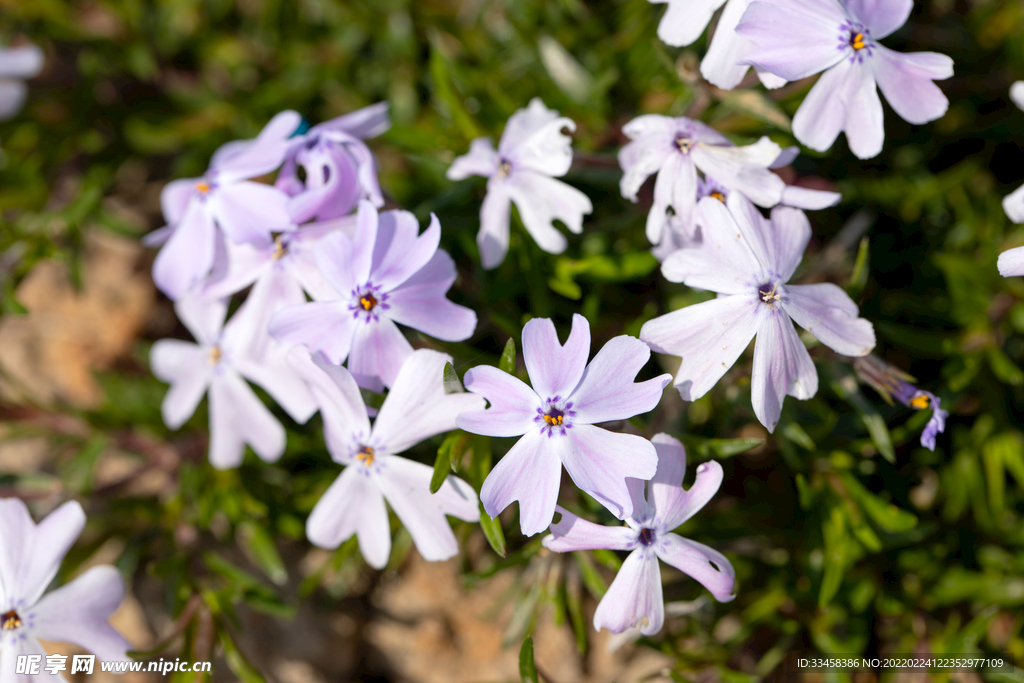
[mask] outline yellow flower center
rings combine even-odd
[[[850,44],[855,50],[859,50],[864,49],[865,45],[863,33],[857,33],[851,37]]]
[[[550,425],[562,425],[564,420],[563,415],[559,414],[553,415],[547,414],[542,417],[546,423]]]
[[[209,184],[204,181],[201,181],[196,183],[195,187],[198,192],[205,194],[209,192],[211,188]]]
[[[364,465],[369,466],[373,464],[375,457],[375,453],[373,448],[365,445],[362,450],[356,455],[356,459],[364,463]]]
[[[208,356],[208,363],[211,365],[215,365],[220,362],[222,356],[222,352],[219,346],[215,346],[210,349]]]
[[[22,626],[22,621],[16,611],[12,610],[0,616],[0,628],[5,631],[16,630]]]
[[[718,191],[715,191],[708,195],[724,203],[726,202],[726,198],[724,194]]]
[[[770,290],[766,290],[766,285],[762,286],[759,290],[763,302],[768,305],[769,309],[774,310],[774,304],[781,301],[781,296],[776,292],[779,284],[777,281]]]
[[[282,239],[279,234],[275,239],[275,248],[272,257],[274,260],[278,260],[288,253],[287,247],[283,243]]]
[[[913,407],[917,409],[922,410],[926,409],[930,407],[930,399],[928,395],[924,394],[920,394],[911,399],[910,403]]]
[[[375,297],[371,294],[366,294],[359,299],[360,306],[361,305],[365,311],[369,311],[376,306],[378,302]]]

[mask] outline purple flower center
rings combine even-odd
[[[639,542],[644,546],[649,546],[653,544],[655,539],[655,534],[653,530],[645,527],[641,531],[638,537]]]
[[[381,292],[379,288],[368,282],[364,287],[357,287],[351,292],[352,302],[348,307],[353,313],[353,318],[357,319],[362,315],[367,323],[378,320],[380,311],[391,308],[387,303],[388,297],[387,293]]]
[[[848,20],[839,27],[839,32],[837,49],[844,53],[852,49],[851,62],[863,63],[864,55],[872,57],[875,44],[871,38],[870,29],[858,22]]]
[[[547,399],[544,407],[538,407],[534,422],[539,424],[542,432],[546,432],[550,438],[556,430],[562,435],[566,435],[568,429],[572,427],[571,418],[575,416],[575,411],[571,410],[573,404],[568,402],[563,403],[558,395]]]
[[[11,610],[0,616],[0,628],[4,631],[12,631],[21,627],[23,622],[18,614],[15,610]]]

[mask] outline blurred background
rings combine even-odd
[[[492,363],[529,317],[553,317],[563,334],[574,311],[590,319],[596,346],[665,312],[709,297],[663,281],[643,235],[650,185],[633,205],[618,194],[620,126],[642,112],[701,118],[742,145],[765,135],[788,146],[790,118],[814,81],[722,92],[698,78],[705,39],[686,49],[667,48],[654,34],[664,7],[641,0],[380,0],[368,2],[317,0],[0,0],[0,36],[8,46],[34,42],[47,56],[22,112],[0,125],[0,495],[24,497],[39,517],[71,497],[83,501],[90,523],[61,570],[62,581],[97,563],[113,563],[124,573],[130,594],[113,621],[136,648],[164,657],[214,661],[213,681],[518,681],[518,647],[532,632],[541,678],[549,683],[658,680],[741,683],[792,679],[796,654],[1007,653],[1024,666],[1024,388],[1024,281],[998,276],[996,254],[1024,242],[1024,229],[1007,222],[1000,200],[1024,181],[1024,113],[1009,103],[1008,87],[1024,75],[1024,5],[1018,0],[918,0],[911,21],[884,43],[901,51],[939,51],[955,59],[956,76],[939,84],[952,102],[947,116],[927,126],[911,127],[886,108],[887,145],[879,158],[859,162],[840,140],[828,154],[805,153],[783,174],[787,181],[844,193],[840,206],[810,215],[815,234],[797,281],[834,281],[849,291],[878,332],[878,354],[939,396],[952,416],[933,453],[917,443],[929,413],[889,406],[826,348],[811,348],[822,382],[815,400],[788,400],[775,435],[767,435],[750,410],[750,353],[703,399],[686,405],[671,389],[656,412],[612,428],[684,437],[691,464],[717,457],[726,470],[722,491],[679,532],[727,553],[737,569],[738,598],[718,605],[696,583],[663,565],[669,616],[663,633],[639,641],[593,633],[592,612],[622,559],[611,552],[552,555],[519,534],[515,508],[502,515],[507,553],[499,558],[476,525],[454,522],[465,552],[447,563],[423,563],[398,525],[391,562],[382,573],[366,567],[352,542],[333,552],[312,548],[304,538],[305,517],[337,472],[325,450],[317,418],[300,427],[274,406],[289,435],[287,455],[271,466],[249,454],[241,469],[217,472],[206,463],[206,403],[179,432],[166,430],[159,415],[165,388],[148,371],[148,351],[156,338],[189,336],[148,276],[153,256],[138,239],[163,224],[158,197],[168,179],[199,175],[220,143],[254,136],[278,110],[296,109],[313,124],[382,100],[390,102],[393,127],[371,144],[389,207],[438,216],[461,275],[450,296],[480,313],[478,333],[464,345],[410,339],[454,354],[459,373],[475,364]],[[535,96],[578,123],[570,182],[592,198],[596,210],[562,256],[545,254],[514,224],[510,256],[496,271],[482,271],[474,244],[485,180],[447,181],[444,170],[477,136],[499,137],[506,118]],[[477,486],[512,439],[474,450],[463,475]],[[565,504],[607,524],[614,520],[565,481]],[[981,681],[978,674],[889,674],[881,679]],[[869,683],[879,673],[805,675],[803,680]],[[413,456],[432,464],[445,436],[420,446]],[[640,377],[674,370],[673,359],[656,358]],[[1021,680],[1018,673],[984,675],[987,680]]]

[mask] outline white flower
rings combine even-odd
[[[581,233],[583,216],[592,212],[592,203],[583,192],[552,178],[565,176],[572,163],[571,139],[560,131],[564,128],[575,131],[575,122],[547,108],[539,98],[534,98],[526,109],[518,110],[509,118],[496,152],[489,138],[479,138],[472,141],[469,153],[455,159],[446,174],[450,180],[461,180],[473,175],[488,177],[487,192],[480,213],[481,226],[477,239],[483,266],[490,270],[501,264],[508,250],[509,237],[510,201],[515,203],[524,226],[541,248],[550,253],[562,253],[567,245],[566,239],[553,225],[553,220],[560,220],[574,233]]]
[[[23,501],[13,499],[0,499],[0,680],[9,683],[30,678],[15,674],[18,655],[47,655],[39,640],[73,643],[93,653],[101,660],[127,660],[128,643],[107,621],[125,596],[121,574],[111,565],[93,567],[71,582],[44,595],[44,591],[56,575],[63,558],[83,529],[86,517],[80,505],[74,501],[63,504],[37,525],[33,521]],[[35,678],[50,678],[44,671]]]

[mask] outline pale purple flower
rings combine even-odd
[[[284,429],[245,381],[249,380],[264,388],[298,423],[305,423],[316,411],[316,405],[309,390],[287,362],[287,350],[267,337],[265,304],[271,295],[272,279],[263,279],[257,283],[247,300],[225,325],[226,300],[204,300],[193,293],[179,300],[174,308],[198,343],[167,339],[157,341],[152,348],[150,360],[154,375],[171,386],[162,403],[163,420],[169,428],[177,429],[193,414],[204,394],[209,394],[210,462],[219,470],[240,465],[247,443],[264,461],[273,462],[283,454],[286,440]]]
[[[378,207],[383,206],[384,202],[378,182],[373,155],[363,141],[381,134],[389,128],[388,103],[384,102],[361,109],[314,126],[306,133],[291,139],[289,148],[275,185],[289,195],[288,211],[292,221],[297,224],[313,219],[326,220],[343,216],[351,212],[362,198],[368,200]],[[301,166],[305,172],[305,181],[300,180],[297,169]]]
[[[487,269],[495,268],[503,262],[509,246],[511,202],[515,203],[524,227],[543,250],[554,254],[563,253],[568,241],[553,225],[553,221],[560,220],[574,233],[581,234],[583,216],[592,212],[592,203],[584,193],[554,178],[566,175],[572,163],[571,138],[562,133],[562,129],[575,130],[575,122],[547,108],[539,98],[534,98],[526,109],[520,109],[509,118],[497,149],[493,148],[490,138],[478,138],[472,141],[469,153],[455,159],[446,174],[450,180],[461,180],[474,175],[489,178],[480,216],[481,226],[477,238],[482,264]]]
[[[348,359],[348,368],[362,387],[376,391],[392,386],[403,363],[412,353],[412,348],[395,323],[402,324],[444,341],[462,341],[473,335],[477,320],[475,312],[444,298],[456,278],[455,264],[446,252],[438,249],[441,226],[434,215],[427,230],[420,234],[418,220],[408,211],[388,211],[380,214],[368,201],[359,204],[354,237],[339,231],[322,238],[317,244],[314,259],[321,273],[337,293],[332,299],[306,303],[281,310],[271,319],[270,332],[279,341],[305,344],[310,351],[320,351],[331,364],[339,364]]]
[[[942,409],[940,399],[930,392],[920,389],[912,384],[913,377],[872,354],[854,360],[853,365],[859,377],[869,384],[891,405],[893,398],[904,405],[917,410],[932,409],[932,415],[922,432],[920,439],[921,445],[934,452],[937,435],[944,432],[948,411]]]
[[[614,420],[623,420],[654,409],[671,378],[668,374],[636,384],[633,379],[650,358],[650,349],[636,338],[623,335],[612,339],[587,363],[591,344],[589,322],[576,313],[568,340],[562,347],[551,319],[534,319],[525,324],[522,335],[524,357],[532,388],[513,376],[494,367],[478,366],[465,373],[465,388],[488,399],[490,409],[463,413],[456,422],[461,429],[478,434],[506,437],[523,435],[490,472],[482,487],[480,497],[488,514],[494,517],[514,501],[519,501],[522,534],[529,536],[543,531],[552,521],[563,465],[576,485],[623,518],[632,512],[632,503],[626,485],[626,477],[648,478],[655,473],[657,457],[651,442],[638,436],[607,431],[593,425]]]
[[[675,118],[658,115],[642,115],[627,123],[621,131],[632,140],[619,151],[619,161],[624,173],[619,185],[622,195],[635,202],[640,188],[649,176],[658,173],[654,189],[654,201],[648,216],[646,230],[648,239],[654,244],[661,243],[669,207],[684,225],[691,225],[699,187],[698,170],[721,186],[741,192],[758,205],[771,208],[781,201],[785,183],[769,169],[783,150],[765,136],[755,144],[743,147],[737,146],[706,124],[683,117]]]
[[[423,348],[413,353],[403,365],[372,426],[356,381],[344,367],[326,364],[295,346],[289,354],[293,367],[307,380],[320,406],[326,443],[334,461],[346,467],[315,505],[306,523],[308,540],[320,547],[334,549],[356,533],[361,553],[368,564],[379,569],[387,564],[392,541],[385,499],[409,533],[422,557],[429,561],[445,560],[458,554],[458,544],[446,518],[446,514],[471,522],[479,521],[479,502],[473,489],[462,479],[449,475],[436,494],[429,492],[433,468],[398,455],[431,436],[454,429],[458,413],[484,407],[483,399],[468,393],[444,393],[443,371],[451,356]]]
[[[19,47],[7,48],[0,48],[0,119],[6,119],[12,117],[20,111],[27,97],[27,87],[23,80],[38,75],[44,64],[44,55],[42,50],[34,45],[24,45]]]
[[[62,681],[63,677],[51,675],[42,669],[38,675],[15,674],[18,655],[41,655],[44,666],[46,653],[39,640],[72,643],[94,654],[102,661],[127,660],[128,643],[107,621],[123,600],[125,589],[121,575],[115,567],[108,565],[92,567],[70,582],[44,595],[46,588],[56,576],[63,558],[83,530],[86,518],[80,504],[74,501],[63,504],[36,525],[23,501],[14,498],[0,499],[0,679],[5,683],[27,683],[35,678]]]
[[[659,24],[657,31],[658,37],[667,44],[676,47],[688,46],[697,40],[703,33],[714,13],[726,0],[648,0],[653,4],[667,4],[667,8]]]
[[[751,66],[741,62],[756,46],[752,42],[738,34],[735,29],[746,9],[752,0],[728,0],[716,26],[715,32],[705,56],[701,63],[701,73],[707,81],[726,90],[731,90],[739,85]],[[755,70],[764,87],[775,89],[785,85],[787,81],[755,65]]]
[[[1017,247],[1001,253],[998,258],[997,266],[1001,275],[1008,277],[1024,275],[1024,247]],[[1003,199],[1003,207],[1006,214],[1014,224],[1024,223],[1024,186],[1023,186]],[[1010,94],[1011,98],[1018,107],[1024,110],[1024,81],[1018,81],[1011,86]]]
[[[825,71],[799,107],[793,121],[793,132],[799,141],[818,152],[829,149],[841,131],[845,130],[851,151],[862,160],[879,155],[884,141],[883,110],[876,88],[880,89],[897,114],[910,123],[920,125],[944,116],[949,100],[933,82],[953,76],[953,62],[949,57],[936,53],[897,53],[877,43],[904,25],[913,7],[913,0],[779,0],[751,2],[735,31],[758,46],[744,61],[792,82]]]
[[[302,120],[294,111],[285,111],[274,117],[254,140],[228,142],[211,157],[210,168],[203,177],[172,181],[162,191],[161,204],[168,226],[148,236],[146,245],[164,244],[153,265],[153,281],[169,298],[176,300],[208,274],[214,263],[218,230],[233,242],[266,245],[272,242],[272,232],[287,230],[292,224],[286,209],[288,196],[271,185],[246,180],[270,173],[280,165],[288,148],[289,138]]]
[[[552,534],[544,538],[543,545],[556,552],[601,549],[631,551],[596,609],[593,622],[596,630],[604,628],[615,634],[637,626],[644,635],[652,635],[660,631],[665,621],[659,559],[695,579],[711,592],[717,601],[728,602],[734,598],[735,571],[727,557],[708,546],[682,537],[672,532],[702,509],[719,489],[723,479],[723,471],[718,462],[711,461],[698,465],[695,482],[688,491],[682,488],[686,464],[685,450],[680,442],[667,434],[658,434],[652,439],[658,455],[657,472],[645,488],[643,480],[627,480],[633,508],[623,527],[605,527],[586,521],[559,507],[562,519],[550,527]]]
[[[770,222],[739,193],[731,193],[725,204],[711,197],[701,200],[698,209],[703,241],[701,248],[676,251],[663,265],[662,271],[667,279],[720,294],[718,298],[684,308],[649,321],[642,327],[640,337],[658,352],[683,357],[675,382],[684,400],[697,400],[711,389],[756,337],[751,384],[754,413],[771,432],[780,418],[783,399],[788,394],[804,400],[814,396],[818,387],[816,368],[793,326],[793,320],[827,346],[846,356],[864,356],[876,345],[872,323],[858,317],[857,305],[835,284],[787,285],[799,264],[812,232],[803,211],[787,207],[774,208]]]

